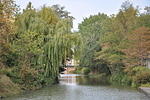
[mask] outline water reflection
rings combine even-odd
[[[6,100],[150,100],[150,99],[143,94],[139,92],[136,90],[124,88],[110,87],[112,86],[108,85],[107,81],[104,80],[106,79],[95,78],[97,77],[92,78],[89,76],[84,76],[73,74],[68,74],[66,75],[61,75],[60,80],[60,84],[54,85],[53,86],[44,88],[40,90],[28,92],[24,94],[8,98],[3,99]]]
[[[107,79],[103,78],[102,79],[98,77],[93,77],[81,75],[73,74],[68,74],[64,75],[62,74],[60,78],[60,82],[61,84],[72,85],[105,85],[103,86],[107,85],[111,85],[110,84]]]
[[[81,76],[80,75],[74,74],[62,74],[60,75],[60,79],[59,79],[61,84],[72,85],[77,85],[77,77]]]

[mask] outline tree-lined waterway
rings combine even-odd
[[[52,86],[46,87],[40,90],[29,92],[17,96],[4,99],[5,100],[149,100],[149,98],[143,94],[139,92],[135,89],[131,89],[120,87],[112,86],[104,81],[104,82],[97,81],[99,80],[95,78],[91,78],[87,76],[81,76],[74,74],[68,74],[66,75],[61,75],[60,79],[60,83],[56,85]]]

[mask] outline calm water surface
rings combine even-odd
[[[95,78],[91,78],[87,76],[81,76],[73,74],[69,74],[67,75],[61,75],[60,82],[60,84],[49,87],[44,88],[40,90],[35,91],[26,93],[21,95],[4,99],[5,100],[150,100],[150,98],[147,97],[143,94],[134,89],[125,88],[121,87],[116,87],[110,86],[107,82],[103,80],[99,80]]]

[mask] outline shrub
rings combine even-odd
[[[38,71],[39,70],[37,70],[34,68],[33,68],[26,66],[22,65],[24,66],[19,67],[15,67],[8,70],[9,69],[5,70],[7,71],[3,70],[3,73],[9,77],[10,77],[10,78],[12,81],[13,82],[20,85],[22,89],[34,90],[35,89],[41,87],[41,81],[40,79],[41,77]]]
[[[142,71],[138,73],[133,77],[133,81],[134,80],[136,84],[140,85],[141,84],[145,84],[150,83],[150,71]]]
[[[147,68],[143,66],[138,66],[134,67],[128,68],[128,72],[127,70],[128,74],[128,75],[133,76],[134,76],[138,73],[142,72],[143,71],[148,71],[149,70],[150,72],[150,69]]]
[[[131,85],[132,81],[130,77],[129,77],[123,73],[116,73],[118,74],[113,74],[110,79],[110,82],[113,84],[126,85],[126,86]]]
[[[71,73],[78,74],[82,74],[82,68],[84,67],[76,67],[74,71]]]
[[[136,72],[148,70],[146,69],[149,69],[143,66],[136,66],[138,67],[134,67],[133,70],[134,71]]]
[[[148,84],[142,84],[141,87],[150,87],[150,83],[146,83]]]
[[[5,74],[5,75],[10,72],[10,69],[6,68],[1,68],[0,70],[0,74]]]
[[[82,74],[87,75],[92,71],[88,68],[83,68],[82,70]]]
[[[150,69],[147,68],[143,66],[138,66],[134,67],[126,68],[129,70],[126,70],[128,77],[129,75],[132,79],[132,83],[131,86],[133,87],[137,87],[141,85],[142,84],[146,84],[150,82]]]
[[[132,70],[135,74],[140,72],[149,70],[150,71],[148,68],[141,66],[137,66],[139,67],[134,67]]]
[[[12,95],[20,93],[21,91],[20,87],[16,84],[12,82],[12,81],[8,76],[0,74],[0,96],[4,96],[3,97]]]

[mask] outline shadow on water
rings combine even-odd
[[[107,78],[103,78],[95,77],[91,78],[90,76],[82,76],[78,78],[77,77],[77,81],[79,85],[92,85],[99,86],[97,85],[106,86],[110,85],[109,80],[108,82]]]

